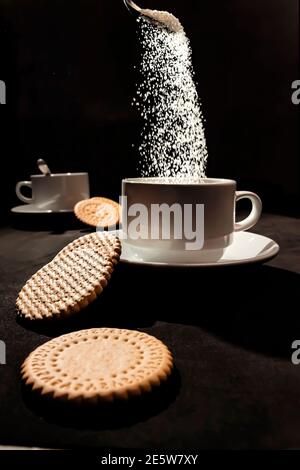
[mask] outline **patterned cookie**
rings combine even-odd
[[[18,314],[28,320],[57,319],[64,318],[78,312],[94,300],[105,288],[118,261],[121,253],[121,244],[119,238],[108,232],[100,232],[86,235],[72,242],[59,252],[52,261],[36,272],[26,283],[19,293],[16,303]]]
[[[107,328],[98,328],[78,331],[64,335],[47,342],[40,346],[29,355],[21,367],[22,377],[26,384],[42,395],[46,395],[56,400],[62,400],[82,404],[87,403],[96,404],[102,402],[111,402],[117,399],[127,399],[131,396],[138,396],[145,392],[150,392],[152,388],[156,387],[170,375],[173,367],[173,361],[172,356],[166,345],[154,337],[142,332],[121,329]]]
[[[95,227],[106,228],[117,225],[119,223],[120,219],[121,206],[117,203],[109,199],[101,197],[93,197],[93,198],[81,201],[76,204],[74,208],[74,212],[78,219],[84,223],[91,226]]]
[[[62,249],[56,256],[57,257],[69,251],[92,248],[90,249],[97,249],[97,251],[101,251],[103,256],[111,260],[113,264],[117,264],[119,260],[121,252],[121,244],[117,236],[110,232],[102,232],[100,231],[95,233],[89,234],[78,238],[71,242]]]

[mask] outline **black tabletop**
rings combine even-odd
[[[299,247],[300,221],[292,218],[266,214],[254,230],[268,236],[280,243],[281,251],[277,257],[264,265],[209,269],[185,269],[145,268],[119,264],[108,287],[98,299],[76,319],[50,327],[29,328],[16,320],[14,304],[18,292],[30,275],[47,262],[67,243],[86,232],[82,230],[31,231],[3,228],[0,232],[1,272],[0,339],[6,343],[6,364],[0,365],[0,444],[21,445],[55,448],[94,447],[155,448],[206,448],[300,448],[300,367],[291,363],[292,342],[300,338],[299,295],[300,252]],[[19,373],[20,364],[32,350],[52,337],[72,330],[100,326],[126,327],[145,331],[163,340],[175,354],[176,372],[166,389],[146,406],[131,405],[129,414],[121,410],[118,416],[113,416],[113,411],[104,419],[65,414],[51,413],[29,397],[21,387]]]

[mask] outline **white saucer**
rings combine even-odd
[[[54,214],[63,213],[70,213],[74,211],[72,210],[65,210],[67,209],[56,210],[44,209],[33,204],[22,204],[24,205],[17,206],[11,209],[11,212],[15,213],[26,214],[50,214],[50,213]]]
[[[187,259],[186,252],[174,256],[166,260],[162,260],[161,255],[158,251],[136,248],[126,243],[126,240],[122,240],[122,249],[121,262],[130,264],[139,265],[177,267],[213,267],[235,265],[240,265],[254,263],[265,262],[271,259],[277,255],[279,251],[279,245],[270,238],[250,232],[236,232],[234,235],[234,240],[232,244],[220,252],[209,250],[203,250],[197,253],[189,251]]]

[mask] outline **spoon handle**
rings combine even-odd
[[[133,13],[133,9],[136,12],[141,13],[142,9],[131,0],[123,0],[125,5],[130,12]]]
[[[51,173],[51,172],[46,162],[42,159],[38,159],[37,162],[38,167],[42,174],[43,173],[45,175],[50,175]]]

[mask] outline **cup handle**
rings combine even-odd
[[[235,222],[234,229],[235,231],[239,231],[246,230],[254,226],[258,221],[261,215],[262,209],[262,202],[259,196],[254,193],[245,191],[236,191],[236,201],[246,198],[250,199],[252,203],[252,209],[249,215],[243,220],[239,222]]]
[[[21,189],[23,186],[28,187],[32,189],[32,185],[31,181],[21,181],[16,184],[16,194],[19,199],[23,202],[28,203],[32,203],[32,196],[31,198],[27,197],[22,194]]]

